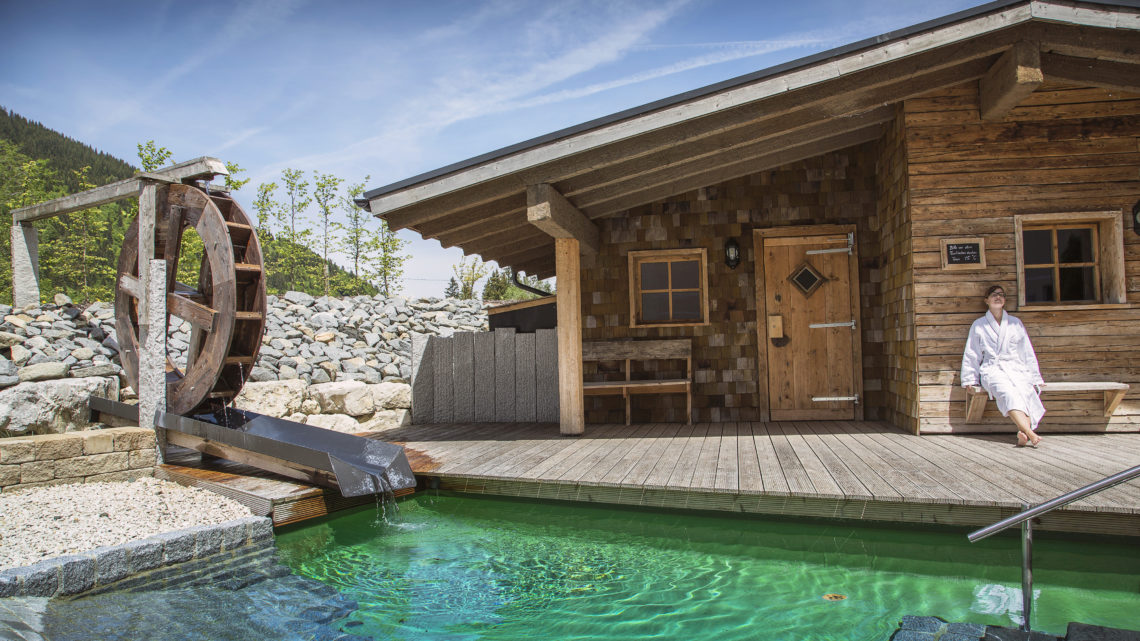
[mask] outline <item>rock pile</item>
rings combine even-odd
[[[258,360],[251,369],[246,382],[295,381],[304,386],[357,381],[371,389],[381,383],[404,383],[410,379],[411,334],[416,333],[449,336],[456,332],[486,331],[487,316],[478,300],[386,298],[382,297],[318,298],[299,292],[288,292],[281,297],[269,296],[266,329]],[[51,304],[21,308],[0,306],[0,433],[59,433],[83,411],[90,393],[122,400],[134,399],[119,362],[113,307],[100,301],[82,309],[60,293]],[[300,406],[307,401],[321,402],[307,391],[295,397],[296,406],[278,416],[336,414],[367,423],[370,414],[395,410],[387,400],[362,413],[311,411],[314,405]],[[190,323],[172,317],[168,330],[168,352],[177,364],[183,365],[190,338]],[[402,418],[388,417],[390,421],[404,422]]]

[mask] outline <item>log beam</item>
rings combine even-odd
[[[219,175],[229,175],[223,162],[213,158],[204,157],[173,165],[148,173],[140,173],[135,176],[90,190],[11,211],[14,223],[29,222],[91,208],[137,196],[143,182],[162,183],[177,183],[192,179],[212,177]]]
[[[1104,60],[1075,57],[1049,53],[1041,53],[1041,65],[1044,75],[1051,79],[1081,85],[1091,85],[1107,89],[1135,93],[1140,93],[1140,65]]]
[[[1000,120],[1043,83],[1044,77],[1042,70],[1039,46],[1034,42],[1021,41],[1005,52],[980,81],[980,111],[982,120]]]
[[[560,433],[564,435],[580,435],[584,433],[584,396],[582,356],[580,257],[579,241],[573,238],[555,238],[555,247],[558,294],[556,303],[560,408]]]
[[[529,222],[555,239],[576,239],[582,250],[594,254],[598,253],[600,246],[600,229],[549,184],[543,183],[527,186],[527,198],[528,202],[527,217]]]

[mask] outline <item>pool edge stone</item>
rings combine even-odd
[[[104,546],[79,553],[45,559],[29,565],[0,570],[0,597],[56,597],[79,598],[88,593],[110,591],[120,586],[131,590],[154,582],[169,583],[179,577],[179,572],[170,572],[187,563],[195,563],[194,573],[198,579],[209,575],[211,566],[218,565],[218,573],[230,571],[226,566],[236,563],[263,563],[275,556],[275,539],[271,518],[251,516],[212,525],[203,525],[164,533],[111,546]]]

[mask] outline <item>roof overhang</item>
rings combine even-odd
[[[554,274],[553,237],[578,234],[597,243],[592,221],[702,187],[877,139],[900,101],[942,88],[985,79],[992,97],[991,115],[1037,85],[1031,64],[1046,78],[1140,92],[1140,2],[1071,2],[1059,0],[1001,1],[592,121],[367,192],[357,203],[386,220],[393,229],[410,228],[424,236],[542,278]],[[548,213],[560,211],[562,224],[552,224]],[[536,201],[536,194],[547,194],[547,200]]]

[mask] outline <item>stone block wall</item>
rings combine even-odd
[[[146,476],[152,476],[155,463],[155,436],[153,431],[135,427],[121,427],[108,429],[8,438],[0,439],[0,492],[7,492],[17,489],[78,482],[127,481]]]
[[[271,520],[264,517],[249,517],[209,526],[199,526],[113,546],[100,547],[87,552],[48,559],[28,566],[13,568],[0,572],[0,597],[55,597],[118,591],[141,591],[179,586],[224,585],[226,581],[253,581],[259,573],[268,576],[288,574],[289,570],[278,563]]]

